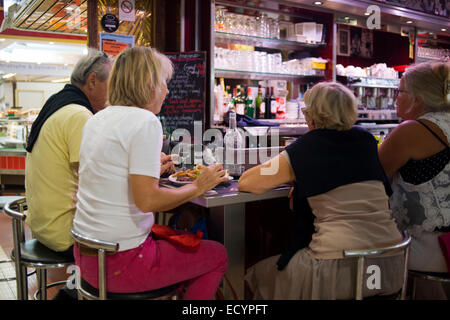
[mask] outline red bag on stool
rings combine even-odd
[[[195,250],[199,248],[203,233],[198,230],[196,234],[175,230],[168,226],[162,225],[154,224],[152,228],[152,237],[156,239],[162,239],[189,249],[193,249]]]

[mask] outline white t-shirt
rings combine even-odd
[[[136,248],[143,243],[149,234],[154,223],[154,217],[152,212],[143,213],[135,205],[129,182],[129,174],[135,174],[160,178],[160,156],[162,145],[162,129],[158,118],[150,111],[136,107],[110,106],[99,112],[89,119],[84,127],[80,152],[79,189],[77,194],[78,200],[73,225],[76,230],[87,236],[100,240],[118,242],[120,251]]]

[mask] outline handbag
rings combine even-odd
[[[152,228],[152,237],[155,239],[162,239],[184,248],[195,250],[199,249],[200,244],[202,240],[203,233],[199,229],[196,233],[184,232],[179,230],[175,230],[168,226],[162,225],[154,224]]]

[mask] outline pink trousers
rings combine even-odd
[[[184,300],[206,300],[213,299],[222,279],[227,267],[228,259],[225,247],[218,242],[202,239],[199,250],[186,249],[172,244],[165,240],[154,240],[149,236],[139,247],[106,257],[107,291],[120,293],[135,292],[142,292],[157,289],[180,282],[186,282],[187,289],[184,296]],[[79,248],[75,244],[74,249],[75,263],[81,268],[81,277],[91,285],[98,289],[98,266],[97,257],[80,255]]]

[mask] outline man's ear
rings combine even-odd
[[[88,76],[86,82],[88,89],[92,90],[95,89],[96,81],[98,81],[97,76],[95,72],[91,72]]]
[[[419,95],[414,95],[414,100],[413,100],[416,104],[421,105],[422,105],[424,101],[423,102],[423,98]]]

